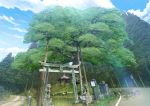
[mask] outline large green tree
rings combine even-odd
[[[133,53],[124,47],[124,41],[128,40],[127,34],[125,30],[125,23],[120,11],[113,9],[90,8],[84,10],[74,9],[76,8],[64,7],[57,6],[55,7],[50,7],[39,13],[34,16],[31,22],[27,33],[24,40],[25,43],[33,43],[33,42],[37,44],[37,48],[31,49],[24,53],[19,53],[16,57],[14,62],[12,65],[13,67],[18,69],[23,68],[29,70],[34,70],[40,67],[39,61],[43,61],[45,53],[46,41],[50,42],[48,44],[49,48],[48,49],[48,62],[59,62],[64,63],[70,61],[74,51],[76,50],[75,45],[75,41],[79,41],[81,49],[84,62],[85,61],[91,63],[98,66],[109,65],[113,67],[120,67],[125,66],[129,67],[136,64]]]

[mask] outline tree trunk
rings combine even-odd
[[[139,74],[138,72],[137,74],[141,83],[144,88],[145,86],[145,85],[140,75]]]
[[[112,78],[111,79],[112,87],[115,88],[115,85]]]
[[[43,101],[44,97],[43,99],[44,94],[43,96],[44,90],[43,92],[44,88],[45,80],[46,72],[42,71],[44,72],[40,72],[39,78],[40,76],[39,81],[40,79],[39,83],[40,82],[39,86],[38,97],[37,106],[43,106]],[[48,52],[49,41],[50,40],[46,39],[46,45],[45,52],[44,63],[46,63],[47,62]]]
[[[126,79],[124,80],[127,88],[129,87],[127,80]]]
[[[78,58],[79,70],[80,81],[80,85],[81,95],[83,95],[83,82],[82,78],[84,78],[82,76],[81,67],[80,54],[79,48],[77,48],[78,50],[77,49],[78,53]]]
[[[43,93],[44,79],[44,74],[46,73],[42,72],[39,72],[39,84],[38,91],[37,96],[38,94],[37,101],[37,106],[42,106],[42,105],[43,101],[42,103],[43,99]]]
[[[147,61],[146,59],[145,65],[146,71],[147,71],[149,76],[150,76],[150,72],[148,66],[147,65]]]

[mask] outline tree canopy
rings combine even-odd
[[[18,69],[23,68],[27,70],[33,70],[37,69],[41,65],[37,62],[43,61],[47,37],[49,42],[48,57],[48,62],[58,62],[65,63],[71,61],[72,53],[76,50],[74,41],[78,41],[80,44],[81,50],[84,61],[91,63],[98,66],[109,65],[113,67],[120,67],[125,66],[129,67],[136,64],[133,53],[131,51],[124,47],[124,42],[128,39],[127,34],[125,30],[125,23],[120,11],[113,9],[109,9],[97,8],[95,7],[82,10],[77,9],[69,7],[63,7],[58,6],[52,7],[47,8],[43,11],[35,15],[32,20],[29,27],[24,39],[24,43],[36,43],[38,48],[30,49],[24,53],[20,53],[15,57],[15,61],[12,65],[13,67]]]

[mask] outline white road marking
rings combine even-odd
[[[115,105],[115,106],[119,106],[120,103],[122,98],[120,92],[119,94],[120,96],[116,104]]]

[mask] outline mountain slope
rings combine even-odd
[[[137,59],[143,58],[147,58],[150,54],[150,46],[149,48],[150,42],[150,24],[149,24],[146,22],[142,20],[138,17],[132,14],[128,13],[129,14],[124,14],[124,15],[126,22],[126,30],[128,33],[129,38],[133,41],[133,44],[128,44],[128,46],[127,47],[134,52],[135,55]]]
[[[139,74],[142,78],[145,84],[145,85],[150,86],[149,82],[150,80],[150,46],[149,48],[150,42],[150,24],[142,20],[138,17],[132,14],[128,13],[129,14],[124,14],[124,17],[126,21],[126,30],[130,39],[131,39],[132,43],[127,42],[126,47],[130,49],[134,54],[138,64],[138,66],[135,70],[137,71],[135,72],[139,72]],[[138,81],[139,79],[139,77],[136,73],[135,76]]]

